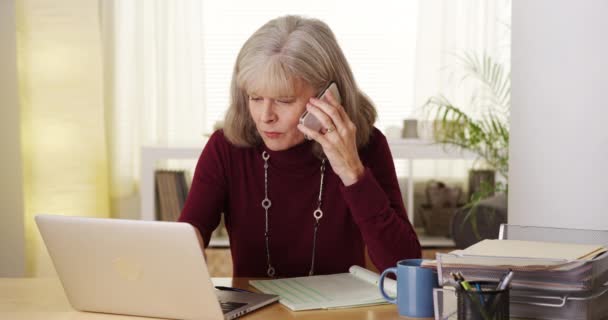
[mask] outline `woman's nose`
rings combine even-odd
[[[265,123],[271,123],[275,121],[276,121],[276,113],[274,112],[273,103],[272,99],[265,99],[263,105],[263,110],[261,116],[261,120]]]

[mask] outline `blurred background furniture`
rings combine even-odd
[[[499,235],[499,231],[501,223],[507,223],[507,197],[504,193],[500,193],[480,201],[478,205],[474,208],[475,212],[471,214],[471,208],[459,208],[455,213],[451,225],[451,234],[457,248],[465,248],[483,239],[497,239]]]
[[[452,218],[458,207],[461,206],[462,190],[459,186],[450,187],[443,182],[435,180],[430,180],[425,188],[425,194],[426,198],[424,203],[416,208],[420,211],[420,215],[426,236],[440,236],[449,237],[451,232],[451,224]]]

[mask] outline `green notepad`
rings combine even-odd
[[[386,303],[379,291],[378,285],[379,275],[373,272],[358,266],[352,266],[347,273],[290,278],[271,280],[249,280],[251,285],[264,293],[280,295],[280,303],[294,311],[319,309],[344,308],[372,305]],[[385,290],[393,296],[396,289],[396,282],[391,279],[385,279]]]

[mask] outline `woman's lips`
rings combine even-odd
[[[271,139],[275,139],[280,137],[281,133],[277,132],[272,132],[264,131],[264,135],[269,138]]]

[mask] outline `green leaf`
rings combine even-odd
[[[480,54],[466,51],[455,55],[457,61],[463,72],[461,81],[474,81],[482,85],[480,91],[473,92],[470,101],[471,106],[484,112],[478,119],[470,116],[451,102],[449,98],[442,95],[437,95],[428,99],[423,107],[429,111],[440,126],[435,129],[436,142],[447,145],[456,146],[470,151],[476,154],[492,169],[496,171],[508,180],[509,114],[511,99],[511,74],[502,64],[486,53]],[[468,218],[474,220],[475,212],[475,202],[472,200]]]

